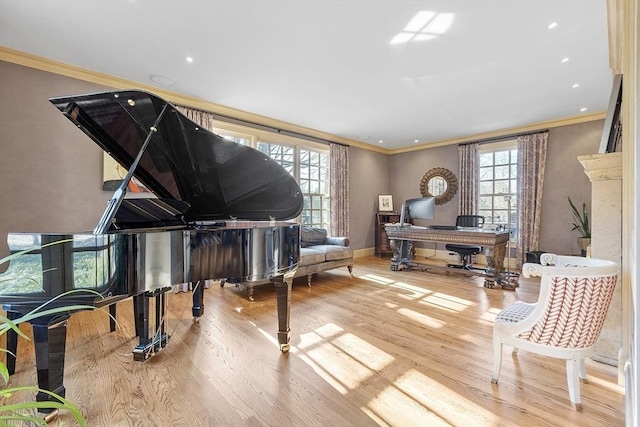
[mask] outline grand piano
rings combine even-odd
[[[149,93],[138,91],[119,91],[55,98],[50,100],[56,108],[128,171],[93,232],[9,233],[7,240],[11,252],[28,251],[10,262],[6,272],[0,275],[0,301],[9,319],[17,319],[32,312],[65,307],[65,312],[41,315],[32,320],[39,387],[65,397],[63,381],[67,319],[78,310],[107,306],[114,315],[116,302],[132,296],[138,345],[133,351],[135,360],[142,361],[166,345],[169,338],[165,331],[165,293],[177,284],[194,283],[193,315],[196,319],[203,315],[203,288],[197,284],[207,279],[225,279],[237,282],[274,282],[276,290],[278,326],[277,336],[281,351],[289,351],[290,277],[295,270],[299,257],[299,225],[285,220],[297,217],[302,209],[302,194],[293,177],[279,164],[260,151],[225,139],[204,129],[184,116],[171,104]],[[134,176],[155,197],[137,198],[125,197],[128,185]],[[7,338],[7,348],[15,354],[17,335],[10,331]],[[6,363],[10,373],[15,371],[15,356],[9,355]],[[38,393],[37,401],[54,400],[48,393]]]

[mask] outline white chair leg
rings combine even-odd
[[[493,367],[492,378],[491,382],[494,384],[497,384],[501,368],[502,356],[503,344],[502,344],[500,335],[494,332],[493,339]]]
[[[577,411],[582,409],[580,393],[579,370],[580,372],[580,359],[567,359],[566,362],[567,371],[567,375],[569,394],[570,400]]]
[[[581,381],[586,384],[588,383],[588,379],[586,374],[585,363],[585,359],[581,358],[579,362],[579,376]]]

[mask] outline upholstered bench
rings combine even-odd
[[[313,274],[331,269],[342,267],[347,267],[350,275],[352,275],[353,260],[353,250],[349,247],[349,237],[327,237],[327,232],[325,229],[302,226],[301,229],[300,259],[294,277],[306,276],[308,286],[311,286],[311,281]]]

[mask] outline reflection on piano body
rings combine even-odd
[[[121,91],[50,99],[57,108],[129,172],[109,203],[103,216],[93,233],[9,233],[7,241],[11,252],[31,249],[28,253],[12,260],[6,272],[0,276],[0,302],[10,318],[16,319],[47,302],[46,308],[77,306],[108,307],[115,315],[115,302],[133,296],[136,331],[140,343],[134,350],[134,360],[145,360],[151,353],[165,346],[169,337],[165,331],[164,294],[176,284],[194,282],[193,315],[195,319],[203,315],[203,287],[196,284],[207,279],[230,279],[237,282],[273,282],[276,288],[279,346],[284,353],[289,350],[289,322],[291,281],[286,278],[295,271],[299,257],[299,225],[285,220],[295,218],[302,210],[302,194],[293,177],[276,162],[257,150],[232,142],[201,128],[177,111],[172,105],[153,95],[138,91]],[[39,388],[64,396],[63,375],[67,320],[72,311],[32,319]],[[134,176],[158,198],[131,199],[125,197],[127,183]],[[15,354],[17,335],[9,332],[7,346]],[[38,393],[37,401],[53,399],[47,393]],[[10,374],[15,370],[15,358],[8,357]],[[150,299],[155,299],[154,313],[150,313]]]

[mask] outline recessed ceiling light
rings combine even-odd
[[[574,89],[579,87],[580,85],[577,83],[576,83],[572,85],[572,89],[573,87]]]
[[[586,107],[584,107],[580,109],[580,112],[584,112],[588,110]]]
[[[187,62],[191,63],[195,60],[191,57],[187,57],[186,60]]]
[[[564,63],[568,62],[570,60],[568,59],[570,58],[566,57],[562,59],[561,62]]]
[[[383,142],[383,140],[379,140],[379,143],[382,144]]]
[[[175,80],[170,77],[162,75],[150,75],[150,80],[161,85],[167,86],[171,86],[175,84]]]
[[[557,27],[558,23],[556,22],[554,22],[548,25],[548,29],[552,29]]]
[[[418,143],[419,141],[420,140],[416,139],[415,138],[414,143]]]

